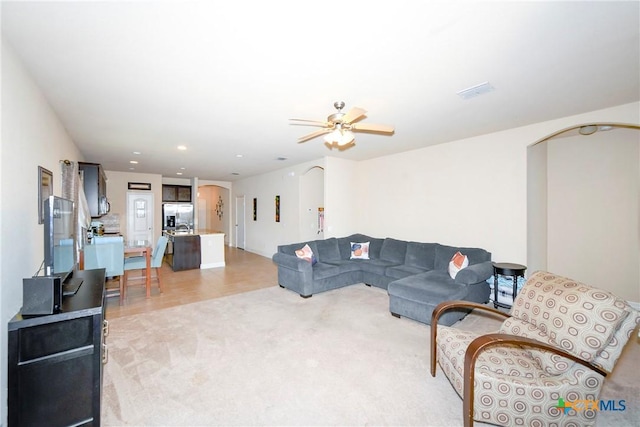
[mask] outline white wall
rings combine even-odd
[[[269,257],[275,253],[278,245],[300,241],[300,176],[314,166],[325,167],[323,159],[288,167],[269,173],[240,180],[234,182],[231,197],[234,207],[236,197],[245,196],[245,250]],[[275,222],[275,195],[280,195],[280,222]],[[257,198],[257,220],[253,222],[252,209],[253,198]],[[235,247],[235,229],[230,243]]]
[[[357,166],[359,227],[361,232],[376,236],[384,236],[457,245],[482,247],[493,253],[493,260],[527,265],[527,146],[539,141],[560,130],[589,122],[605,122],[633,124],[640,124],[640,102],[545,122],[361,162]]]
[[[300,241],[306,241],[324,238],[324,233],[319,230],[318,217],[318,208],[324,208],[324,169],[320,167],[312,167],[300,176],[300,186],[299,190],[300,196],[300,204],[299,208],[300,222]]]
[[[471,138],[362,162],[358,166],[359,197],[358,209],[361,232],[374,236],[484,248],[492,252],[494,260],[526,263],[526,145],[534,139],[529,131],[517,129],[511,131]]]
[[[128,182],[151,183],[151,192],[154,197],[154,243],[162,233],[162,176],[158,174],[148,174],[128,172],[105,171],[107,178],[107,195],[110,205],[110,214],[118,214],[120,222],[120,231],[126,238],[127,226],[127,202]],[[138,189],[137,192],[143,192]]]
[[[635,129],[620,128],[605,132],[600,132],[587,136],[576,136],[553,139],[547,142],[548,150],[548,270],[600,287],[606,288],[620,297],[636,302],[640,301],[640,278],[639,274],[640,252],[638,224],[639,164],[640,130]]]
[[[358,196],[363,192],[358,175],[358,162],[332,157],[325,157],[325,182],[324,186],[325,196],[325,238],[346,236],[360,231],[360,225],[359,220],[364,213],[358,203]]]
[[[67,159],[73,161],[84,160],[81,154],[32,79],[25,70],[9,45],[2,39],[1,88],[2,123],[0,150],[0,262],[0,350],[0,401],[1,423],[6,423],[7,411],[7,323],[22,307],[22,279],[36,273],[44,258],[43,239],[43,226],[37,223],[38,165],[53,172],[54,195],[61,195],[61,170],[59,161]]]
[[[548,185],[547,180],[547,142],[530,145],[528,149],[527,168],[527,216],[528,220],[527,233],[527,258],[529,273],[539,270],[548,271],[547,259],[548,255],[548,244],[547,237],[548,233],[547,216],[547,202],[548,198],[547,189]]]

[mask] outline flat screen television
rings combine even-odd
[[[44,201],[44,271],[46,276],[60,276],[63,282],[72,275],[73,271],[76,266],[75,255],[75,236],[74,205],[73,201],[56,196],[51,196]]]

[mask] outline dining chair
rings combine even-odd
[[[167,246],[168,238],[165,236],[160,236],[155,248],[152,253],[151,260],[151,266],[152,270],[155,270],[155,279],[157,280],[160,293],[163,293],[162,289],[160,268],[162,265],[164,254]],[[121,287],[121,295],[126,295],[127,280],[129,279],[128,275],[128,271],[135,270],[146,270],[146,257],[142,256],[135,256],[124,258],[124,280]],[[146,275],[140,277],[146,279]]]
[[[124,278],[124,243],[122,237],[121,238],[105,241],[96,240],[94,244],[85,245],[84,250],[84,269],[88,269],[105,268],[105,277],[118,277],[120,285],[120,302],[122,303],[123,299],[122,290]]]

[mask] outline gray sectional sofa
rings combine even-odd
[[[454,299],[485,303],[489,301],[490,286],[487,281],[493,274],[490,252],[479,248],[454,247],[433,243],[426,243],[398,240],[391,238],[375,238],[361,234],[355,234],[347,237],[325,239],[278,246],[278,251],[271,257],[278,267],[278,281],[280,286],[291,290],[306,298],[317,293],[359,283],[386,289],[388,293],[390,312],[397,317],[403,316],[430,325],[432,311],[440,302]],[[468,257],[469,265],[458,272],[453,280],[449,273],[448,268],[453,255],[459,251]],[[351,259],[351,243],[363,243],[369,242],[368,259]],[[440,324],[450,325],[463,318],[468,311],[450,311],[440,318]],[[300,259],[295,253],[306,245],[310,247],[313,254],[313,260]]]

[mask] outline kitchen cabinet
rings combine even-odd
[[[74,271],[73,277],[84,279],[76,295],[63,297],[61,311],[55,314],[39,316],[24,316],[19,312],[8,324],[8,426],[99,426],[101,413],[102,371],[106,355],[105,337],[108,329],[104,318],[105,294],[104,289],[105,269]]]
[[[162,196],[163,202],[192,202],[192,190],[191,186],[173,185],[166,185],[166,184],[162,186]]]
[[[78,164],[80,173],[83,177],[84,185],[84,190],[91,216],[94,217],[101,217],[109,212],[109,204],[106,196],[107,192],[106,175],[101,164],[80,162]]]

